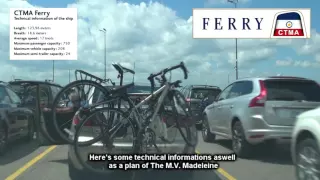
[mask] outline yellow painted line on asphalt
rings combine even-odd
[[[225,170],[222,168],[220,166],[217,170],[220,174],[224,176],[227,180],[236,180],[236,178],[231,175]],[[201,154],[198,150],[194,151],[198,154]]]
[[[49,153],[57,147],[56,145],[52,146],[51,146],[45,150],[45,151],[38,155],[34,158],[28,162],[23,166],[16,171],[5,179],[6,180],[14,180],[29,168],[32,166],[47,155]]]

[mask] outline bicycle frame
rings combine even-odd
[[[158,99],[158,103],[154,111],[150,120],[152,123],[156,117],[160,109],[160,108],[168,94],[168,93],[172,88],[172,86],[168,83],[170,82],[165,82],[165,84],[157,90],[144,99],[139,103],[136,105],[135,106],[131,99],[129,99],[130,104],[131,108],[129,109],[130,115],[133,115],[135,119],[141,119],[142,117],[138,110],[140,108],[151,100],[153,97],[158,95],[161,94],[159,98]],[[140,124],[139,122],[138,124]]]
[[[164,85],[140,102],[140,103],[136,105],[135,106],[133,102],[130,98],[124,99],[128,101],[129,105],[129,116],[127,117],[134,116],[134,120],[137,121],[143,118],[141,114],[138,110],[141,107],[151,100],[154,96],[161,94],[158,100],[159,103],[157,105],[154,111],[150,120],[150,122],[153,122],[157,115],[163,102],[167,96],[169,91],[174,88],[168,83],[170,82],[165,82]],[[118,129],[121,128],[124,123],[120,121],[119,121],[108,131],[111,132],[110,138],[111,137],[113,137]],[[140,130],[142,123],[140,122],[136,122]]]

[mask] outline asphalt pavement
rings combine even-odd
[[[0,179],[9,180],[36,180],[70,180],[68,175],[67,154],[67,146],[48,146],[38,147],[36,143],[28,143],[20,142],[18,145],[14,144],[5,156],[0,157]],[[291,160],[289,150],[283,147],[273,147],[275,148],[265,149],[254,154],[252,158],[248,159],[239,159],[235,162],[219,162],[221,168],[217,170],[196,171],[195,179],[210,180],[236,180],[248,180],[252,179],[257,180],[274,180],[278,179],[285,180],[293,180],[294,178],[293,166]],[[223,139],[219,139],[214,143],[206,143],[202,141],[202,137],[200,136],[200,142],[197,149],[198,153],[221,154],[233,153],[230,149],[231,143],[227,140]],[[148,179],[154,179],[152,174]]]

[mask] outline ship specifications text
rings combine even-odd
[[[77,8],[10,8],[10,60],[77,60]]]

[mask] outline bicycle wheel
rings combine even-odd
[[[75,134],[73,147],[76,156],[79,162],[83,167],[89,171],[100,174],[108,174],[114,172],[114,170],[110,170],[108,166],[111,161],[93,161],[89,159],[91,154],[100,155],[104,156],[107,154],[134,154],[139,152],[140,147],[137,141],[137,135],[139,131],[139,127],[136,121],[133,121],[127,114],[122,111],[118,109],[107,107],[103,107],[105,108],[94,109],[87,118],[80,122],[78,126]],[[109,127],[109,120],[111,113],[113,117],[120,117],[114,124],[110,130]]]
[[[109,90],[98,83],[90,80],[79,80],[71,83],[66,86],[58,93],[53,102],[51,110],[52,112],[53,123],[57,133],[66,143],[73,143],[73,139],[70,136],[72,132],[70,128],[75,114],[80,108],[87,108],[96,105],[103,104],[106,100],[109,95]]]
[[[193,120],[191,111],[190,107],[186,101],[184,96],[181,92],[177,90],[173,90],[172,93],[172,99],[174,104],[173,107],[173,111],[175,115],[176,122],[178,129],[181,134],[181,135],[187,144],[188,145],[194,147],[197,145],[198,141],[198,133],[196,128],[196,124],[195,120]]]

